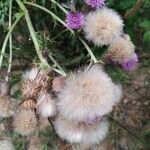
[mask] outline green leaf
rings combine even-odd
[[[143,38],[144,36],[144,41],[146,42],[150,42],[150,29],[149,31],[144,33]]]
[[[22,12],[18,12],[14,14],[13,18],[18,19],[25,13]]]
[[[149,30],[150,28],[150,20],[146,19],[144,21],[140,23],[140,27],[144,28],[145,30]]]

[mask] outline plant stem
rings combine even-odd
[[[20,15],[12,25],[7,34],[3,43],[0,57],[0,70],[1,70],[3,59],[3,57],[5,53],[7,43],[12,32],[16,25],[20,20],[23,16],[23,15],[24,14]]]
[[[51,54],[50,56],[49,54],[49,57],[54,64],[55,65],[57,66],[59,70],[63,73],[64,76],[66,76],[66,74],[62,68],[56,61]]]
[[[56,15],[52,12],[44,7],[41,6],[37,4],[30,2],[24,2],[24,3],[38,8],[44,11],[49,14],[55,19],[59,22],[64,26],[67,27],[67,24]],[[72,34],[74,34],[74,31],[70,29],[69,29]]]
[[[8,64],[9,62],[8,69],[5,81],[8,82],[9,76],[11,71],[12,61],[12,34],[10,34],[9,41],[9,54],[10,52],[9,56],[9,60]],[[9,7],[10,5],[9,10],[9,30],[11,28],[12,22],[12,0],[10,0],[10,2]]]
[[[47,66],[49,66],[47,62],[42,55],[40,48],[40,45],[39,45],[37,37],[31,21],[28,11],[24,5],[20,0],[16,0],[16,1],[22,10],[24,12],[26,21],[31,35],[31,37],[33,41],[37,54],[41,62],[42,63],[46,65]]]
[[[125,16],[124,15],[125,19],[126,19],[130,17],[135,15],[139,10],[143,4],[144,2],[144,0],[137,0],[135,4],[131,9],[126,11]]]
[[[30,32],[30,34],[34,44],[36,52],[42,64],[43,65],[52,69],[58,73],[64,75],[62,76],[66,76],[66,74],[65,74],[63,70],[63,72],[50,66],[45,58],[44,58],[40,49],[40,46],[37,38],[36,33],[33,27],[28,11],[24,5],[20,0],[16,0],[16,1],[22,10],[24,12],[26,21]],[[57,64],[58,66],[58,63]]]
[[[57,16],[52,12],[49,10],[37,4],[36,4],[29,2],[24,2],[24,3],[29,5],[34,6],[46,12],[56,19],[58,21],[63,25],[66,27],[67,27],[66,23]],[[91,57],[91,58],[95,64],[96,63],[98,62],[96,58],[91,50],[87,44],[81,37],[77,36],[81,42],[85,47]],[[75,34],[73,30],[69,29],[72,34]]]
[[[85,41],[79,36],[78,35],[79,40],[80,40],[87,50],[89,54],[90,55],[92,60],[93,60],[94,63],[97,63],[98,62],[95,56]]]
[[[51,2],[55,4],[66,14],[69,12],[62,6],[57,2],[54,0],[50,0]]]

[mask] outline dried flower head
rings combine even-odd
[[[32,69],[24,73],[26,74],[23,75],[23,79],[22,94],[23,96],[28,99],[29,98],[33,98],[37,96],[40,90],[45,89],[48,87],[48,78],[49,80],[48,73],[45,71],[41,70],[38,68],[32,68]]]
[[[0,116],[3,117],[9,117],[13,115],[14,113],[14,109],[13,111],[14,107],[13,109],[14,104],[13,106],[13,101],[7,97],[6,96],[4,97],[0,96]]]
[[[22,107],[25,109],[34,109],[36,106],[35,101],[31,99],[29,99],[25,100],[22,104]]]
[[[37,103],[36,108],[37,106],[37,109],[40,115],[45,118],[53,116],[56,114],[56,105],[53,99],[52,100],[52,96],[46,91],[41,91],[38,96]]]
[[[123,68],[123,69],[127,71],[131,71],[135,69],[138,63],[138,58],[136,53],[134,53],[130,58],[124,61],[121,65]]]
[[[15,131],[22,135],[28,135],[34,132],[37,126],[37,120],[34,110],[30,109],[27,109],[23,108],[21,109],[16,111],[15,115],[14,116],[14,125]]]
[[[102,8],[90,13],[86,16],[86,19],[84,29],[83,27],[85,34],[86,38],[94,43],[94,44],[99,45],[107,45],[111,43],[114,38],[118,36],[122,32],[123,28],[123,21],[119,15],[118,14],[118,13],[111,9],[107,8]]]
[[[82,27],[83,27],[84,23],[84,15],[80,12],[69,12],[66,17],[66,21],[68,28],[74,29],[78,29]]]
[[[105,0],[85,0],[86,4],[92,7],[93,8],[99,8],[105,5]]]
[[[107,59],[113,62],[115,62],[121,64],[126,60],[128,60],[133,54],[135,50],[135,46],[134,45],[130,39],[131,38],[127,35],[122,36],[124,37],[120,37],[120,36],[114,39],[110,45],[109,44],[108,50],[106,56]]]
[[[79,73],[71,74],[66,80],[66,82],[63,88],[59,94],[58,93],[59,100],[57,104],[59,113],[62,115],[66,118],[70,120],[81,121],[85,120],[87,118],[93,118],[97,116],[100,117],[105,115],[111,111],[113,106],[120,100],[121,94],[121,90],[120,86],[115,85],[105,72],[100,68],[96,66],[91,67],[88,71],[80,71]]]
[[[96,124],[89,125],[82,123],[75,123],[77,122],[67,120],[59,116],[55,121],[54,124],[55,129],[58,135],[65,140],[66,140],[72,143],[79,143],[88,145],[97,144],[103,140],[106,136],[108,132],[109,126],[108,122],[105,120],[100,123],[96,123]]]
[[[0,140],[0,150],[15,150],[15,149],[11,141],[9,140]]]

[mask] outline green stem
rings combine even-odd
[[[80,40],[87,50],[89,54],[90,55],[92,60],[93,60],[94,63],[97,63],[98,62],[95,56],[85,41],[79,36],[78,35],[79,40]]]
[[[59,22],[66,27],[67,27],[66,23],[57,16],[52,12],[49,10],[37,4],[36,4],[29,2],[24,2],[24,3],[29,5],[34,6],[44,11],[49,14],[53,17]],[[87,44],[81,37],[77,36],[88,52],[91,57],[91,58],[95,64],[96,63],[98,62],[96,58],[91,50]],[[73,30],[69,29],[72,34],[75,34]]]
[[[6,79],[6,82],[8,82],[10,71],[11,73],[12,59],[12,34],[10,34],[9,41],[9,60],[8,64],[9,62],[7,74],[5,81]],[[12,22],[12,0],[10,0],[9,14],[9,30],[11,28]]]
[[[7,34],[3,43],[0,57],[0,68],[1,70],[3,60],[3,56],[4,56],[7,44],[7,43],[12,32],[16,25],[20,20],[23,16],[23,15],[23,14],[19,16],[21,17],[18,17],[14,23],[12,25]]]
[[[67,27],[67,24],[56,15],[52,12],[44,7],[41,6],[37,4],[29,2],[24,2],[24,3],[38,8],[44,11],[49,14],[59,22],[64,26]],[[70,29],[69,29],[72,34],[74,34],[74,31]]]
[[[42,53],[40,49],[40,45],[38,44],[38,40],[34,29],[29,15],[28,11],[24,5],[20,0],[16,0],[16,1],[22,10],[24,12],[26,21],[31,35],[31,37],[33,41],[37,54],[41,62],[42,63],[46,65],[47,66],[49,66],[47,62],[42,55]]]
[[[55,4],[66,14],[69,12],[62,6],[57,2],[54,0],[50,0],[51,2]]]
[[[54,64],[55,65],[57,66],[59,70],[63,73],[64,76],[66,76],[66,74],[62,68],[56,61],[51,54],[50,56],[49,54],[49,57]]]
[[[58,73],[64,75],[62,76],[66,76],[66,74],[64,74],[64,70],[62,73],[61,71],[50,66],[45,58],[44,58],[40,49],[40,46],[37,38],[36,33],[34,29],[29,15],[28,11],[24,5],[20,0],[16,0],[16,1],[22,10],[24,12],[26,21],[30,32],[30,34],[34,44],[36,52],[42,64],[43,65],[52,69]]]

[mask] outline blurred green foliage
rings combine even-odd
[[[71,69],[69,68],[80,66],[88,60],[89,58],[85,49],[85,48],[75,36],[71,36],[69,31],[49,15],[38,9],[31,6],[27,6],[34,26],[40,41],[41,46],[42,50],[47,50],[54,55],[58,62],[65,66],[66,69]],[[149,7],[150,5],[149,0],[145,0],[142,6],[133,16],[129,16],[128,18],[124,19],[125,25],[125,32],[129,34],[136,46],[137,52],[148,51],[150,39],[150,32]],[[37,60],[33,45],[24,19],[19,24],[15,29],[13,33],[13,58],[17,58],[30,60],[30,61],[34,59]],[[5,36],[8,29],[8,6],[9,8],[8,0],[4,0],[0,2],[0,29],[1,33],[0,46],[1,47]],[[107,0],[107,6],[114,9],[120,13],[123,18],[128,10],[130,10],[135,4],[137,0]],[[44,1],[46,0],[30,0],[30,2],[33,2],[45,7],[53,12],[63,20],[65,20],[65,14],[54,4],[50,2],[50,0]],[[91,43],[89,43],[90,48],[91,48],[98,59],[101,59],[102,55],[106,49],[105,47],[99,47],[95,46]],[[20,11],[17,5],[14,0],[13,5],[13,14],[15,15]],[[78,0],[76,5],[83,6],[83,0]],[[78,34],[82,35],[82,31],[78,31]],[[7,66],[7,54],[6,57],[6,62],[5,66]],[[57,2],[61,4],[61,0]],[[67,3],[67,1],[64,2]]]

